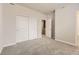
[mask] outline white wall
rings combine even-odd
[[[3,41],[2,40],[2,4],[0,4],[0,53],[1,53]]]
[[[72,5],[68,6],[64,8],[57,9],[55,15],[55,32],[56,40],[62,41],[72,44],[76,45],[75,44],[75,38],[76,24],[76,11],[79,10],[79,6],[75,5],[70,6]]]
[[[46,21],[46,36],[50,38],[51,38],[51,24],[52,18],[52,14],[49,14]]]
[[[3,18],[3,45],[5,46],[15,44],[16,38],[16,26],[15,28],[16,24],[15,18],[16,20],[15,15],[16,17],[15,10],[15,6],[13,5],[7,4],[3,4],[3,10],[2,14]]]

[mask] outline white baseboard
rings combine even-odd
[[[16,41],[16,44],[19,43],[31,40],[42,39],[40,38],[36,38],[34,39],[24,40],[20,41]]]
[[[13,45],[17,44],[16,43],[13,43],[9,44],[3,45],[3,47],[7,47]]]
[[[25,42],[23,41],[28,41],[28,40],[24,40],[22,41],[17,41],[14,43],[3,45],[3,47],[11,46],[12,45],[16,45],[18,43]],[[35,39],[31,39],[29,40],[34,40]],[[38,38],[37,37],[37,39],[38,39]]]
[[[3,48],[1,46],[0,51],[0,55],[1,53]]]
[[[77,46],[75,44],[68,42],[57,39],[54,40],[59,41],[70,45],[75,46]]]

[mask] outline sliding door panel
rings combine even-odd
[[[37,37],[37,19],[33,17],[30,17],[29,22],[29,39],[31,40],[32,39],[36,39]]]
[[[16,42],[24,41],[29,39],[28,36],[28,17],[21,16],[17,16],[16,19]]]

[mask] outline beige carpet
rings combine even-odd
[[[30,40],[24,42],[18,43],[15,45],[3,48],[1,55],[78,55],[79,54],[79,50],[75,47],[67,44],[56,41],[55,40],[44,37],[45,38],[40,39]]]

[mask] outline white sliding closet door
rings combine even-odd
[[[33,17],[30,17],[29,22],[29,38],[30,40],[38,38],[37,37],[37,19]]]
[[[17,16],[16,19],[16,42],[18,42],[25,41],[29,39],[28,36],[28,27],[29,29],[28,24],[28,17],[21,16]]]

